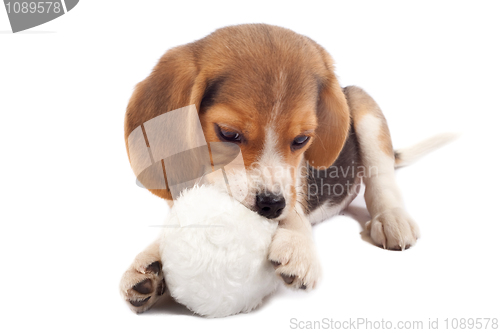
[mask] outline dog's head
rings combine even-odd
[[[127,108],[125,127],[125,138],[141,124],[165,112],[194,104],[199,113],[200,122],[207,142],[231,142],[237,144],[241,150],[248,177],[249,193],[244,201],[246,206],[269,218],[282,219],[294,207],[303,186],[303,166],[306,161],[312,166],[317,168],[330,166],[340,153],[349,129],[349,113],[346,100],[333,71],[333,61],[323,48],[310,39],[283,28],[266,25],[241,25],[220,29],[198,41],[169,50],[160,60],[149,77],[138,84]],[[168,189],[150,190],[161,198],[172,199]]]

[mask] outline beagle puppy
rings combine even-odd
[[[206,142],[229,142],[239,146],[249,181],[249,191],[243,202],[247,207],[270,219],[279,220],[279,226],[269,250],[269,260],[273,262],[277,273],[288,287],[309,290],[315,287],[320,276],[320,268],[311,231],[311,225],[341,212],[356,197],[361,181],[366,185],[365,200],[372,219],[366,227],[375,245],[392,250],[404,250],[415,244],[419,234],[419,227],[405,211],[394,174],[396,165],[405,163],[405,156],[394,152],[386,121],[378,105],[366,92],[355,86],[341,88],[334,72],[333,60],[323,48],[311,39],[283,28],[262,24],[250,24],[222,28],[202,39],[167,51],[148,77],[137,85],[126,110],[125,125],[125,141],[148,121],[167,112],[191,105],[195,105]],[[125,272],[120,285],[122,295],[133,311],[138,313],[149,309],[166,290],[157,241],[136,257],[130,268]],[[152,193],[166,200],[173,200],[168,184],[164,189],[150,189]],[[127,143],[128,155],[132,159],[131,145]]]

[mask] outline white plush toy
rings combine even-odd
[[[267,260],[268,250],[273,235],[277,228],[277,222],[273,222],[248,209],[222,190],[210,185],[202,185],[185,191],[175,202],[160,238],[160,251],[165,279],[171,295],[176,301],[186,306],[195,313],[208,317],[222,317],[250,311],[259,305],[263,298],[275,290],[279,282],[271,263]]]

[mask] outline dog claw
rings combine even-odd
[[[280,274],[282,279],[283,279],[286,284],[292,284],[295,279],[295,276],[293,275],[287,275],[282,273]]]

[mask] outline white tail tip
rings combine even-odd
[[[404,167],[412,164],[424,156],[433,151],[457,139],[461,135],[458,133],[444,133],[432,137],[425,140],[410,147],[402,149],[395,150],[395,164],[396,168]]]

